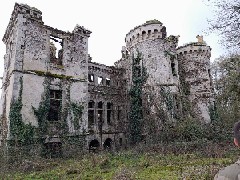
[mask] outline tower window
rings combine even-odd
[[[110,78],[106,78],[106,85],[109,86],[110,86]]]
[[[88,82],[94,82],[94,75],[92,74],[88,74]]]
[[[98,84],[101,85],[103,84],[103,78],[102,77],[98,77]]]
[[[60,118],[60,110],[62,99],[62,91],[60,90],[50,90],[50,108],[48,114],[48,120],[51,121],[58,121]]]
[[[175,67],[175,63],[173,62],[171,62],[171,67],[173,76],[177,76]]]

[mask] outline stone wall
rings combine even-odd
[[[89,113],[93,113],[94,119],[93,125],[89,121],[89,129],[90,135],[88,136],[88,140],[89,144],[94,139],[99,141],[101,146],[103,146],[107,139],[111,139],[114,146],[117,146],[120,138],[122,138],[122,144],[120,145],[126,144],[124,134],[127,130],[126,128],[127,126],[126,121],[127,117],[126,104],[126,91],[125,87],[122,82],[122,78],[124,71],[120,69],[116,69],[115,67],[111,67],[101,64],[93,62],[88,62],[88,76],[89,82],[88,86],[89,96],[89,101],[87,101],[93,105],[89,105]],[[101,103],[102,103],[102,107],[99,107]]]
[[[193,105],[193,110],[192,108],[193,114],[197,118],[203,122],[207,123],[211,122],[209,109],[213,100],[210,71],[210,58],[211,48],[205,44],[197,42],[198,43],[192,43],[178,48],[177,53],[178,51],[178,57],[179,65],[181,68],[179,72],[181,79],[181,87],[185,94]]]
[[[10,21],[3,38],[6,48],[6,53],[4,57],[4,67],[2,99],[0,106],[1,121],[0,128],[0,145],[5,144],[6,140],[12,139],[9,116],[13,103],[21,99],[21,120],[24,124],[28,124],[37,130],[34,139],[44,145],[50,142],[57,143],[62,143],[64,152],[70,152],[69,147],[76,150],[114,147],[115,148],[124,148],[128,145],[129,128],[129,116],[131,100],[129,93],[132,86],[132,69],[133,59],[139,52],[141,56],[140,66],[146,69],[147,79],[142,88],[142,99],[144,125],[142,131],[142,136],[154,130],[158,134],[166,121],[177,121],[182,113],[182,97],[187,98],[193,106],[191,110],[193,116],[206,123],[210,122],[209,109],[212,99],[211,78],[209,72],[210,47],[205,44],[201,36],[197,36],[201,42],[193,43],[177,48],[178,36],[167,36],[166,28],[159,20],[152,20],[134,28],[125,37],[126,46],[122,48],[122,58],[112,66],[92,62],[88,54],[88,42],[91,32],[82,26],[77,25],[72,32],[65,32],[46,25],[42,20],[42,13],[37,9],[16,2]],[[54,118],[50,111],[58,115]]]

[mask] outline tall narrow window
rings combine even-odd
[[[119,105],[117,108],[117,120],[120,121],[121,115],[121,109]]]
[[[108,102],[107,105],[107,124],[110,125],[111,125],[112,113],[112,103]]]
[[[51,36],[50,37],[50,62],[58,65],[62,65],[63,51],[63,39],[57,37]]]
[[[103,85],[103,77],[98,77],[98,83],[99,85]]]
[[[110,78],[106,78],[106,86],[110,86]]]
[[[94,82],[94,75],[92,74],[88,74],[88,82]]]
[[[90,127],[94,125],[94,101],[89,101],[88,106],[88,126]]]
[[[102,132],[102,126],[104,121],[103,116],[103,103],[101,100],[99,103],[98,101],[98,105],[97,108],[98,106],[97,115],[98,127],[100,132]]]
[[[62,99],[62,91],[60,90],[50,90],[50,107],[48,115],[48,120],[51,121],[58,121],[60,118],[60,114],[61,108],[60,110]]]
[[[90,126],[94,125],[94,110],[88,110],[88,125]]]
[[[171,62],[171,67],[173,76],[177,76],[176,70],[175,67],[175,63],[173,62]]]

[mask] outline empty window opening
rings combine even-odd
[[[103,108],[103,102],[101,101],[99,102],[98,103],[98,108],[101,109]]]
[[[166,38],[167,34],[165,25],[161,30],[162,34],[162,37],[163,39]]]
[[[142,39],[144,39],[146,35],[146,32],[144,31],[142,31]]]
[[[106,85],[109,86],[110,86],[110,78],[106,78]]]
[[[151,34],[151,30],[148,30],[148,34],[150,35]]]
[[[117,111],[117,117],[118,121],[120,121],[121,115],[121,111],[120,106],[118,106]]]
[[[173,76],[174,76],[178,75],[176,74],[175,63],[173,62],[171,62],[171,67]]]
[[[120,138],[119,141],[119,145],[122,146],[122,138]]]
[[[89,152],[96,152],[100,146],[100,144],[98,140],[95,139],[93,140],[89,143]]]
[[[60,90],[50,90],[50,107],[48,115],[48,120],[51,121],[58,121],[60,118],[61,107],[62,97],[62,91]]]
[[[107,109],[112,109],[112,103],[108,102],[107,105]]]
[[[97,115],[99,123],[100,122],[102,122],[103,118],[103,110],[98,110],[98,114]]]
[[[88,82],[94,82],[94,75],[92,74],[88,74]]]
[[[88,104],[88,108],[94,108],[94,101],[90,101]]]
[[[102,131],[102,126],[104,121],[103,120],[103,110],[98,110],[97,113],[98,124],[98,128],[101,134]]]
[[[98,84],[102,85],[103,83],[103,77],[98,77]]]
[[[94,110],[88,110],[88,125],[90,126],[94,125]]]
[[[111,138],[107,138],[104,143],[103,145],[105,150],[110,150],[112,146],[112,139]]]
[[[58,65],[62,65],[63,51],[63,39],[57,37],[51,36],[50,37],[50,62]]]
[[[209,68],[208,70],[208,74],[211,79],[211,72]]]
[[[111,125],[109,124],[111,124],[112,114],[112,103],[108,102],[107,105],[107,124]]]
[[[154,29],[154,34],[157,34],[158,32],[158,30],[156,29]]]

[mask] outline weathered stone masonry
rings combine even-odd
[[[129,133],[128,126],[128,118],[130,106],[130,98],[129,93],[132,83],[132,57],[140,52],[142,57],[141,66],[145,67],[148,75],[147,79],[143,87],[142,102],[147,112],[143,112],[144,118],[144,125],[141,133],[145,135],[152,130],[149,126],[154,126],[157,133],[161,128],[161,124],[165,121],[176,121],[184,109],[179,98],[185,96],[194,105],[192,109],[194,116],[202,122],[210,122],[209,109],[212,100],[211,80],[209,72],[209,62],[211,48],[201,41],[177,48],[178,36],[167,36],[166,28],[161,22],[156,20],[148,21],[142,25],[136,27],[127,34],[125,40],[127,45],[122,48],[122,58],[112,66],[108,66],[94,62],[88,53],[88,42],[91,32],[78,24],[72,32],[65,32],[43,24],[41,11],[35,8],[16,3],[10,21],[3,38],[6,48],[6,53],[4,57],[4,69],[1,102],[0,146],[7,146],[9,141],[19,142],[16,131],[10,127],[20,127],[20,125],[15,123],[16,117],[11,110],[14,104],[21,99],[20,114],[21,128],[28,124],[35,130],[33,139],[39,139],[46,149],[59,147],[65,153],[71,148],[77,151],[80,146],[84,149],[94,150],[98,148],[123,148],[127,146]],[[74,146],[74,141],[78,146]]]

